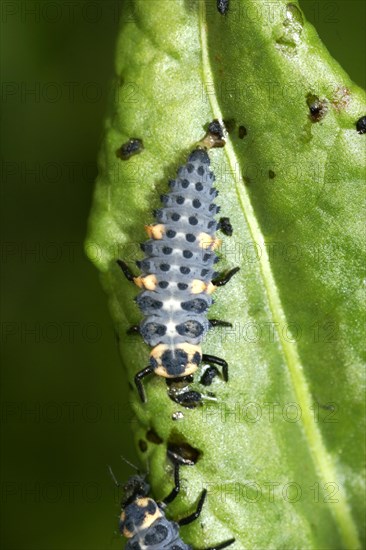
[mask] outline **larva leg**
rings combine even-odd
[[[146,395],[143,387],[142,380],[142,379],[150,374],[154,371],[153,367],[149,366],[144,369],[136,374],[134,379],[136,387],[140,397],[141,400],[144,404],[147,400],[146,399]]]
[[[162,502],[165,504],[167,504],[173,501],[179,493],[180,489],[179,465],[176,461],[174,464],[174,483],[175,483],[174,487],[170,493],[164,498]]]
[[[232,327],[232,323],[216,319],[209,319],[210,328],[219,327]]]
[[[117,260],[117,263],[120,268],[127,279],[128,280],[132,282],[134,282],[135,277],[128,266],[125,262],[121,260]]]
[[[117,263],[121,269],[127,279],[132,282],[141,289],[154,290],[156,286],[157,282],[155,275],[151,274],[145,277],[139,276],[134,276],[127,264],[121,260],[117,260]]]
[[[233,538],[217,545],[203,549],[204,550],[221,550],[229,546],[235,542],[235,538]]]
[[[221,275],[213,280],[212,279],[212,284],[217,287],[220,287],[226,285],[231,279],[240,269],[240,267],[235,267],[229,271],[223,276]]]
[[[228,363],[224,360],[218,357],[211,355],[207,354],[203,354],[202,357],[202,361],[204,361],[210,364],[218,365],[222,367],[223,377],[224,381],[227,382],[228,380]]]
[[[196,511],[191,514],[185,518],[183,518],[177,522],[180,526],[186,525],[194,521],[200,516],[203,506],[205,500],[207,495],[207,491],[205,488],[202,492],[202,493],[197,506]]]

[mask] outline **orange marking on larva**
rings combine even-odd
[[[150,238],[158,240],[162,239],[165,232],[165,228],[164,224],[156,224],[152,225],[145,225],[145,229],[148,236]]]
[[[133,537],[135,533],[130,531],[125,527],[123,530],[123,536],[127,538],[128,540],[128,538],[132,538]]]
[[[218,238],[215,238],[213,242],[212,247],[211,246],[212,250],[214,250],[220,248],[221,244],[222,244],[222,240]]]
[[[145,497],[147,498],[140,498],[135,501],[137,502],[135,502],[138,507],[145,507],[147,506],[149,502],[149,498]]]
[[[134,532],[131,531],[125,527],[124,527],[123,531],[123,535],[127,538],[130,538],[134,536]],[[125,512],[123,510],[120,516],[120,522],[123,523],[124,523],[126,516]]]
[[[158,344],[158,345],[154,347],[151,351],[150,356],[154,358],[155,360],[159,361],[159,360],[161,356],[168,348],[168,346],[164,344]]]
[[[143,286],[143,280],[141,276],[136,276],[138,277],[134,277],[133,280],[134,284],[140,288],[143,288],[144,284]]]
[[[198,235],[199,246],[204,249],[210,248],[211,247],[214,240],[209,234],[203,232]]]
[[[155,275],[154,274],[150,274],[150,275],[143,277],[139,276],[134,278],[134,283],[140,288],[144,288],[148,290],[155,290],[157,283],[157,279]]]
[[[140,525],[140,529],[146,529],[152,525],[155,521],[163,516],[161,511],[157,506],[154,514],[149,514],[146,510],[142,524]],[[138,507],[143,508],[147,508],[150,502],[155,502],[149,498],[139,498],[135,503]],[[124,526],[123,535],[127,538],[132,538],[136,533],[136,531],[131,531]],[[121,523],[125,521],[125,512],[122,512],[120,519],[121,519]]]
[[[202,356],[201,347],[200,345],[195,345],[187,343],[181,343],[176,346],[177,349],[181,349],[186,352],[189,356],[189,358],[190,360],[197,351]]]
[[[129,531],[127,528],[124,528],[123,531],[123,536],[128,539],[133,537],[134,535],[134,533]]]
[[[206,289],[206,293],[208,294],[212,294],[217,288],[217,286],[216,286],[211,282],[207,284]]]
[[[162,514],[159,508],[157,508],[154,514],[148,514],[146,515],[144,520],[143,527],[146,528],[153,524],[156,520],[162,517]]]
[[[162,513],[158,507],[156,507],[154,514],[148,514],[146,511],[142,527],[145,528],[149,527],[155,521],[159,518],[162,517]],[[136,503],[139,507],[143,508],[147,508],[150,502],[154,502],[152,499],[148,498],[141,498],[136,501]]]
[[[201,346],[187,343],[182,343],[170,348],[167,344],[159,344],[152,349],[150,356],[154,358],[157,361],[158,365],[154,370],[156,374],[165,378],[176,378],[178,375],[173,375],[167,372],[166,368],[162,366],[161,359],[162,355],[166,350],[171,349],[172,352],[179,349],[185,351],[188,357],[188,360],[183,372],[185,373],[180,376],[186,376],[195,372],[198,368],[198,364],[192,362],[193,357],[197,351],[201,359],[202,355]]]
[[[194,294],[198,294],[204,292],[206,288],[206,284],[205,282],[198,279],[194,279],[192,282],[191,287],[191,293]]]
[[[206,249],[210,248],[210,249],[214,250],[220,247],[222,242],[221,239],[212,237],[208,234],[203,232],[198,235],[199,244],[201,248]]]
[[[168,374],[166,370],[163,366],[158,366],[154,371],[157,375],[166,378],[177,378],[177,374]],[[185,366],[184,370],[184,374],[183,372],[180,376],[187,376],[194,373],[197,369],[198,365],[190,363],[189,363]]]

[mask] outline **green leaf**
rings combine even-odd
[[[221,269],[240,265],[241,271],[218,293],[210,315],[233,322],[233,329],[214,329],[203,343],[203,350],[228,360],[231,380],[226,384],[218,377],[209,389],[217,400],[206,400],[202,408],[187,410],[169,400],[164,380],[154,375],[145,384],[149,403],[142,405],[133,391],[133,408],[139,422],[134,437],[147,442],[147,453],[140,452],[142,461],[149,464],[154,497],[163,498],[172,486],[172,470],[166,455],[167,444],[188,444],[200,452],[196,466],[182,468],[183,492],[168,508],[170,517],[181,516],[193,507],[205,486],[209,494],[200,520],[180,530],[184,541],[197,547],[208,546],[234,536],[237,542],[231,548],[360,549],[364,514],[363,453],[364,386],[363,339],[361,299],[365,280],[363,232],[361,228],[366,136],[356,132],[356,121],[365,114],[365,96],[331,57],[295,1],[233,0],[225,17],[216,10],[215,0],[136,0],[124,9],[117,49],[115,85],[100,158],[100,166],[86,251],[100,270],[120,338],[121,353],[131,384],[136,373],[147,365],[149,350],[140,340],[125,335],[126,329],[141,319],[133,298],[138,291],[123,278],[115,262],[118,257],[130,263],[141,256],[138,244],[145,240],[143,225],[154,221],[150,210],[159,205],[159,194],[167,191],[167,182],[202,135],[208,122],[217,117],[232,121],[234,128],[224,149],[214,149],[210,154],[215,171],[222,215],[230,216],[235,235],[223,238]],[[115,153],[131,136],[143,140],[144,151],[124,162]],[[161,445],[145,437],[151,429],[162,439]],[[183,411],[183,419],[174,420],[173,413]]]

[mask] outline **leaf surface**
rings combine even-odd
[[[279,548],[284,549],[359,548],[364,510],[363,458],[364,378],[362,297],[364,286],[364,235],[361,227],[365,172],[365,136],[356,132],[356,122],[365,112],[365,96],[330,56],[297,3],[233,0],[225,17],[217,12],[214,0],[136,0],[124,9],[116,59],[116,76],[100,159],[100,166],[86,251],[100,270],[120,339],[121,354],[130,379],[148,363],[149,349],[139,340],[124,333],[141,318],[133,298],[138,291],[122,277],[115,260],[120,257],[131,264],[142,255],[138,245],[145,240],[144,224],[153,223],[151,210],[159,205],[159,195],[167,191],[167,182],[203,135],[208,122],[218,117],[231,122],[232,129],[224,149],[214,149],[210,154],[216,177],[222,216],[229,216],[235,230],[232,237],[223,237],[221,269],[240,265],[240,272],[216,294],[210,317],[232,321],[233,329],[214,329],[203,342],[203,351],[226,359],[231,369],[228,385],[218,378],[204,392],[213,391],[217,400],[206,399],[203,407],[187,411],[168,399],[165,382],[155,375],[145,383],[149,403],[142,405],[134,391],[133,404],[138,423],[134,438],[147,441],[147,452],[140,455],[150,468],[150,478],[156,499],[165,497],[172,485],[172,471],[166,456],[167,445],[187,443],[201,453],[195,467],[183,467],[183,493],[168,509],[174,519],[192,508],[203,488],[208,488],[208,498],[201,519],[180,530],[185,541],[195,547],[208,546],[234,536],[237,542],[231,548]],[[115,152],[132,137],[143,139],[144,151],[124,162]],[[151,442],[146,434],[152,429],[164,443]],[[183,411],[183,418],[174,421],[176,411]]]

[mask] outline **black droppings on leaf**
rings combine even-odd
[[[127,160],[136,154],[140,153],[144,149],[142,140],[135,138],[130,138],[128,142],[124,143],[116,152],[116,156],[122,160]]]
[[[307,96],[306,101],[309,108],[309,117],[312,122],[318,122],[323,119],[327,111],[327,107],[326,100],[320,100],[318,96],[309,93]]]
[[[238,135],[240,139],[243,139],[247,134],[247,130],[245,126],[241,125],[240,125],[238,129]]]
[[[274,171],[270,170],[269,171],[268,176],[269,174],[269,179],[274,179],[276,175]]]
[[[217,8],[220,14],[225,15],[227,14],[229,7],[229,0],[217,0]]]
[[[357,132],[360,134],[365,134],[366,132],[366,116],[363,116],[357,120],[356,125]]]

